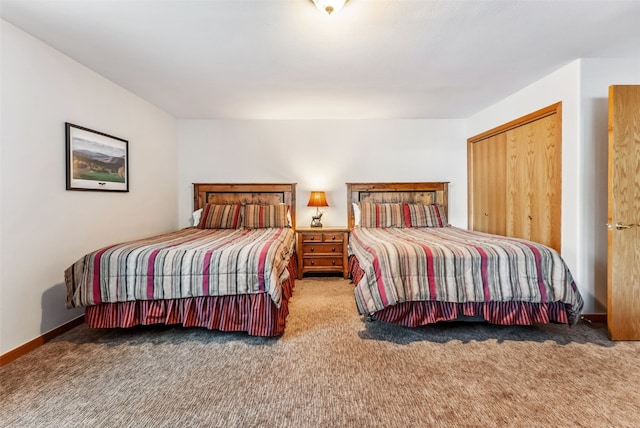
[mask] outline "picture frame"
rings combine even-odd
[[[129,192],[128,141],[114,136],[70,123],[65,121],[66,149],[66,190],[73,190],[121,192]]]

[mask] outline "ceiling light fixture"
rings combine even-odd
[[[344,5],[348,0],[312,0],[316,7],[320,10],[330,15],[335,12],[339,11]]]

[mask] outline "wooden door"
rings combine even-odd
[[[506,232],[507,236],[522,238],[541,243],[560,251],[561,238],[560,234],[561,180],[561,138],[558,127],[557,116],[553,114],[527,123],[507,131],[507,157]]]
[[[609,154],[608,193],[608,310],[607,318],[609,334],[612,340],[640,340],[640,111],[640,86],[610,86],[609,91]]]
[[[472,176],[470,203],[472,212],[470,228],[478,231],[501,235],[506,235],[506,226],[504,213],[506,197],[505,190],[506,133],[500,133],[469,145],[470,157],[469,171]]]

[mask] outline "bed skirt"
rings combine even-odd
[[[288,311],[288,303],[293,291],[297,274],[297,258],[294,253],[288,264],[289,278],[283,283],[282,302],[278,309],[267,293],[224,296],[208,296],[178,299],[138,301],[109,303],[86,307],[85,320],[90,328],[125,328],[140,325],[163,324],[180,324],[185,327],[202,327],[213,330],[230,331],[244,331],[251,335],[260,336],[279,336],[284,332]]]
[[[557,323],[564,324],[573,324],[576,320],[570,320],[568,315],[569,309],[564,302],[554,302],[540,303],[508,301],[504,302],[468,302],[464,303],[433,301],[415,301],[413,302],[403,302],[386,308],[369,315],[378,320],[409,327],[416,327],[443,321],[451,321],[464,317],[479,317],[492,324],[509,325],[527,325]],[[354,255],[349,257],[349,270],[353,283],[358,284],[365,274]]]

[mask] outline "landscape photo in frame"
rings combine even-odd
[[[75,190],[117,191],[124,192],[129,192],[128,141],[100,132],[66,122],[66,129],[66,190]]]

